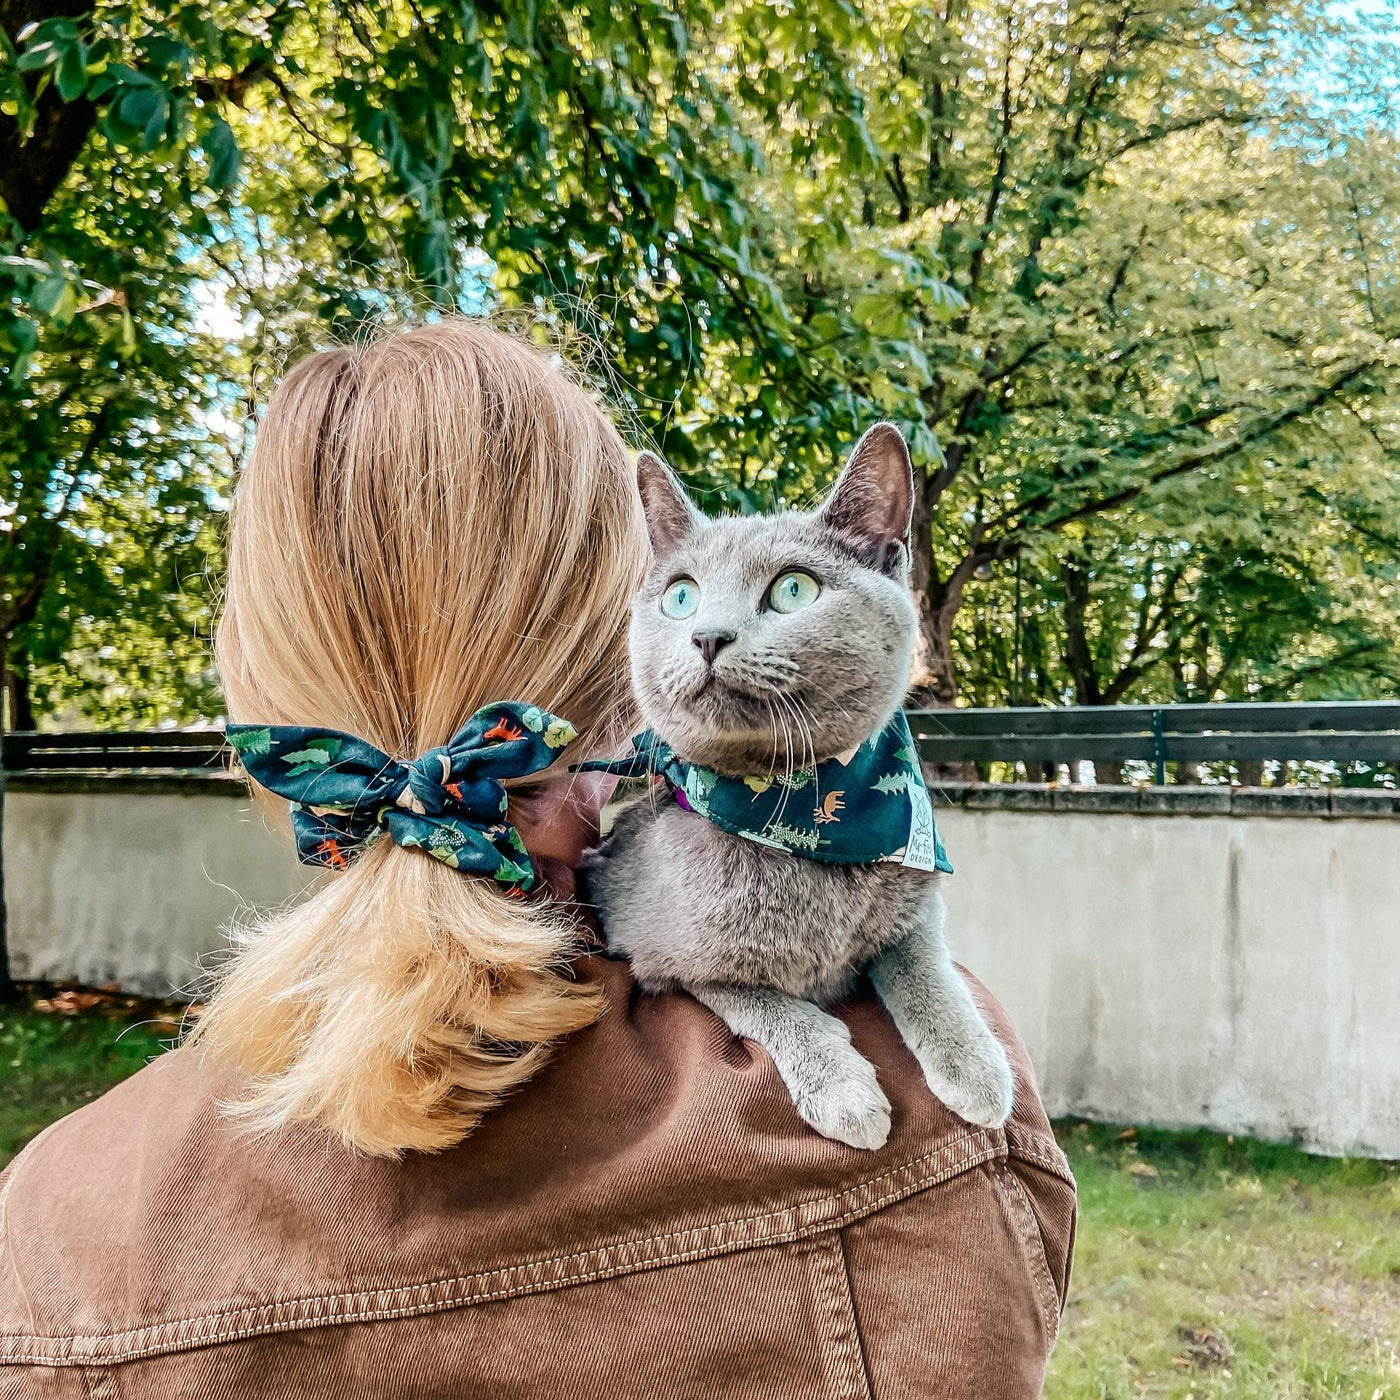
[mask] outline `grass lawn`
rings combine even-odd
[[[1073,1286],[1046,1390],[1047,1400],[1133,1400],[1142,1396],[1221,1400],[1400,1400],[1400,1167],[1367,1161],[1314,1158],[1291,1148],[1206,1134],[1126,1130],[1062,1122],[1056,1129],[1079,1180],[1081,1214]]]
[[[1169,1133],[1066,1122],[1056,1126],[1080,1182],[1081,1214],[1072,1293],[1045,1391],[1049,1400],[1400,1400],[1400,1166],[1310,1157],[1294,1149],[1202,1133]],[[0,1016],[0,1165],[49,1122],[101,1093],[161,1051],[177,1031],[177,1016],[167,1007],[107,996],[92,1007],[67,992]]]

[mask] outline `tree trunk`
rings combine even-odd
[[[944,631],[937,606],[938,589],[933,574],[932,509],[928,499],[928,474],[917,466],[913,473],[913,489],[910,546],[910,587],[919,608],[919,625],[916,637],[914,664],[911,679],[910,704],[919,708],[951,705],[956,696],[956,684],[950,689],[946,680],[951,674],[950,638],[951,624]]]
[[[4,716],[0,711],[0,1004],[7,1004],[15,1001],[16,989],[11,975],[8,948],[8,926],[5,893],[3,845],[4,833],[5,786],[3,740],[5,731]],[[4,632],[0,630],[0,675],[5,674],[7,639]]]
[[[958,689],[952,653],[951,632],[957,606],[930,608],[929,594],[941,592],[931,580],[931,541],[927,546],[930,552],[921,570],[917,565],[911,570],[916,599],[919,603],[919,624],[916,636],[914,665],[906,705],[910,708],[949,708],[957,701]],[[980,779],[977,765],[969,761],[925,765],[926,775],[933,781],[977,783]],[[915,550],[919,551],[919,523],[916,515],[914,532]],[[915,472],[917,484],[923,475]]]
[[[1236,763],[1238,785],[1248,787],[1258,787],[1263,786],[1263,760],[1241,760]]]
[[[37,99],[33,129],[26,139],[17,120],[0,113],[0,199],[26,234],[37,231],[46,205],[61,184],[86,143],[97,111],[86,98],[65,103],[51,83]],[[71,18],[80,21],[92,12],[91,0],[0,0],[0,23],[12,45],[26,25],[52,18]]]
[[[28,659],[23,652],[16,652],[12,666],[3,673],[4,693],[8,706],[8,713],[5,725],[9,731],[29,731],[35,728],[31,689],[28,672]]]
[[[1122,761],[1101,759],[1093,761],[1096,783],[1100,785],[1125,785],[1124,765]]]
[[[1170,781],[1180,785],[1198,785],[1200,781],[1200,766],[1196,762],[1177,762],[1175,774]]]
[[[919,633],[916,645],[916,677],[914,691],[920,698],[920,703],[932,707],[950,707],[957,701],[958,685],[952,650],[951,635],[954,611],[941,609],[931,614],[926,610],[921,610]]]

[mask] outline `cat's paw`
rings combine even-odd
[[[986,1127],[1001,1127],[1012,1112],[1015,1086],[1014,1075],[1004,1047],[989,1033],[972,1045],[962,1047],[957,1055],[947,1052],[919,1056],[926,1079],[932,1091],[947,1107],[970,1124]]]
[[[857,1148],[871,1150],[881,1148],[888,1139],[891,1126],[891,1105],[880,1086],[873,1066],[846,1040],[831,1039],[816,1062],[806,1067],[801,1085],[793,1087],[793,1100],[802,1119],[823,1136]]]

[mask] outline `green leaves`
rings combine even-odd
[[[154,76],[115,62],[108,66],[95,88],[94,96],[105,99],[107,106],[102,125],[104,132],[117,144],[150,150],[164,143],[170,130],[172,106],[171,97]]]
[[[63,273],[59,272],[48,276],[36,286],[30,297],[30,305],[33,310],[61,327],[67,327],[76,313],[78,304],[76,291],[72,282]]]
[[[231,127],[222,117],[216,117],[211,122],[202,139],[202,145],[209,163],[208,184],[212,189],[222,192],[230,190],[236,182],[242,165],[243,157]]]
[[[0,84],[0,108],[24,128],[39,98],[96,104],[94,134],[32,241],[0,248],[0,342],[12,379],[1,431],[11,483],[4,499],[31,550],[92,428],[102,428],[83,479],[108,491],[81,526],[117,543],[71,554],[48,624],[82,662],[44,661],[53,696],[103,695],[111,706],[193,705],[209,695],[198,646],[204,595],[155,575],[173,559],[200,578],[247,394],[266,346],[316,343],[435,310],[501,308],[599,368],[628,421],[651,436],[710,504],[751,511],[814,497],[861,429],[880,416],[899,422],[929,483],[916,563],[928,637],[973,696],[1008,699],[1017,635],[1028,698],[1068,694],[1065,556],[1091,550],[1086,642],[1108,685],[1131,652],[1142,590],[1159,598],[1165,575],[1135,573],[1149,537],[1188,554],[1214,648],[1234,644],[1233,618],[1283,608],[1286,590],[1265,594],[1270,563],[1297,574],[1298,551],[1266,540],[1252,475],[1265,458],[1316,487],[1338,459],[1373,481],[1393,466],[1400,176],[1393,132],[1354,129],[1313,102],[1294,55],[1342,42],[1310,9],[1274,0],[1224,13],[1215,0],[1164,0],[1145,11],[1102,0],[1066,7],[809,3],[503,0],[496,6],[343,7],[329,0],[257,10],[238,0],[216,12],[191,1],[150,14],[118,8],[32,27]],[[1233,439],[1274,408],[1307,401],[1337,367],[1375,354],[1377,371],[1247,444]],[[1268,497],[1330,540],[1379,618],[1381,564],[1328,536],[1314,498]],[[1133,685],[1171,689],[1166,626]],[[156,621],[130,646],[120,624],[140,608],[185,619],[178,633]],[[1391,507],[1367,508],[1365,529],[1385,535]],[[152,517],[168,510],[181,522],[178,542]],[[1022,560],[1020,631],[1010,579]],[[130,405],[135,383],[156,407]],[[150,691],[130,677],[155,667]]]
[[[84,97],[105,104],[102,126],[107,135],[118,144],[151,150],[164,143],[174,132],[185,86],[197,54],[183,39],[159,30],[140,35],[127,46],[114,32],[90,44],[75,20],[60,17],[29,26],[18,35],[20,49],[14,65],[16,73],[39,75],[40,88],[50,80],[64,103]],[[225,188],[237,174],[236,145],[229,130],[227,138],[215,136],[217,154],[211,157]],[[124,47],[129,48],[130,63],[116,61],[114,54]]]
[[[87,83],[88,49],[75,22],[65,17],[29,25],[20,31],[16,41],[22,46],[15,63],[16,70],[22,73],[37,73],[51,79],[64,101],[72,101],[81,96]]]
[[[153,83],[129,86],[112,105],[108,121],[108,131],[119,139],[129,131],[137,134],[146,148],[153,148],[164,137],[169,118],[169,104],[164,91]]]

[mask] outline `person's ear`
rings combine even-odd
[[[909,551],[913,492],[912,462],[903,436],[893,424],[885,422],[872,427],[861,437],[820,513],[827,527],[867,547],[878,567],[887,568],[899,559],[907,559]]]
[[[676,475],[662,459],[651,452],[644,451],[637,457],[637,483],[653,553],[658,557],[667,553],[703,522],[704,516],[692,503]]]

